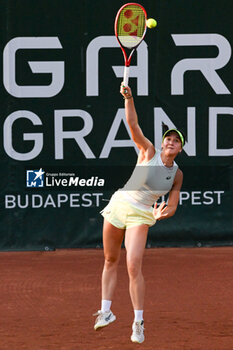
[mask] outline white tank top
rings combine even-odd
[[[139,203],[146,206],[151,206],[162,196],[169,192],[172,188],[175,176],[178,169],[178,165],[174,162],[172,167],[166,167],[163,163],[161,159],[161,151],[156,148],[156,152],[153,158],[149,161],[145,163],[137,164],[130,178],[123,188],[120,189],[120,191],[124,191],[125,195],[130,198]]]

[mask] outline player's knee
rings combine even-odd
[[[136,278],[139,274],[141,271],[141,262],[139,260],[135,259],[131,260],[129,260],[127,261],[127,265],[128,273],[130,278]]]
[[[105,267],[106,269],[115,268],[113,267],[117,266],[118,262],[118,257],[113,255],[109,255],[105,256]]]

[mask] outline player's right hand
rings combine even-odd
[[[132,92],[129,86],[124,86],[122,81],[120,88],[120,92],[123,96],[123,97],[127,99],[128,98],[131,96],[132,96]]]

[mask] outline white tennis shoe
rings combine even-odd
[[[100,309],[98,312],[93,315],[94,316],[99,316],[96,319],[94,327],[95,330],[97,330],[107,326],[111,323],[115,321],[116,320],[116,316],[111,312],[111,310],[106,312],[102,312]]]
[[[144,321],[140,321],[138,322],[134,322],[132,326],[133,333],[132,333],[131,337],[131,341],[135,343],[141,343],[143,342],[145,338],[144,337]]]

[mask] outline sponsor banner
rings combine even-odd
[[[29,209],[27,208],[35,209],[58,208],[65,208],[63,207],[75,208],[86,207],[84,208],[94,207],[98,208],[103,206],[103,204],[109,202],[110,198],[104,198],[105,194],[103,192],[93,193],[77,192],[75,193],[59,193],[41,194],[37,193],[23,194],[6,194],[4,197],[4,209]],[[180,191],[179,204],[180,206],[184,205],[201,206],[201,205],[208,206],[223,205],[226,192],[217,190],[209,191]],[[157,203],[160,204],[164,199],[167,203],[167,196],[162,196]]]

